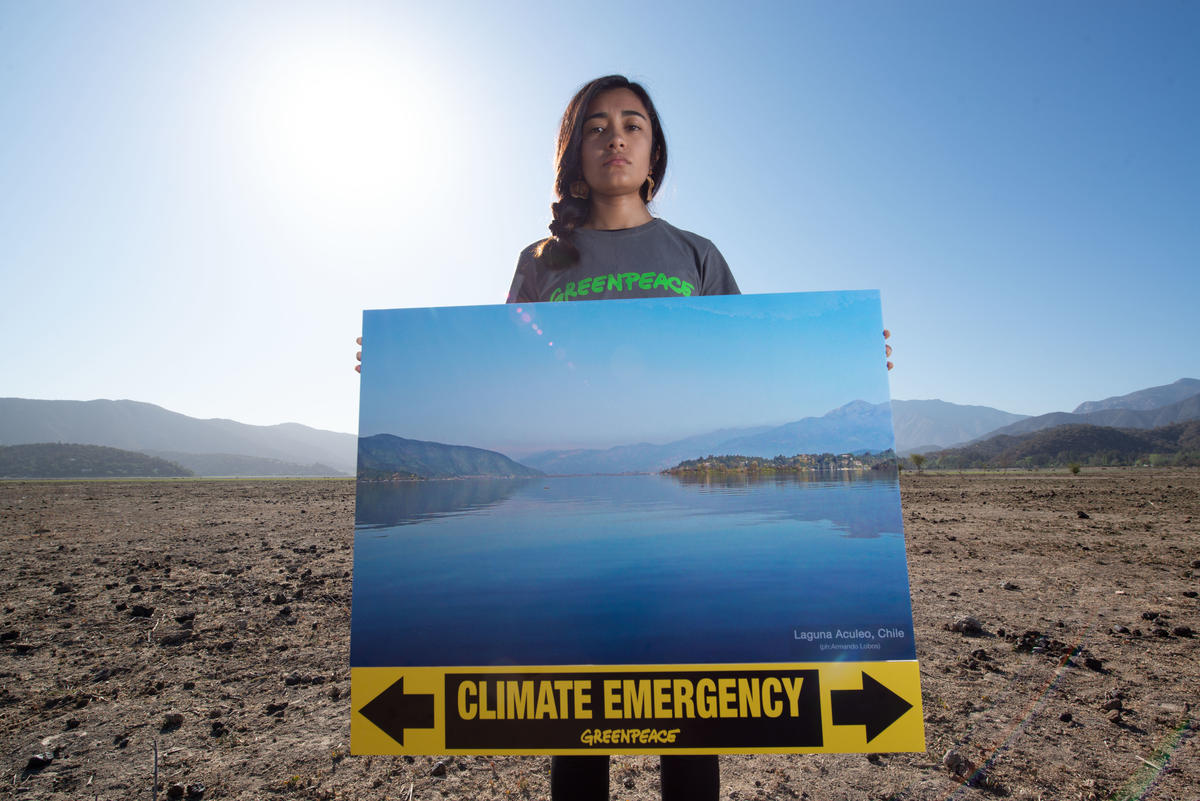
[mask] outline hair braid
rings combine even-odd
[[[665,139],[655,108],[644,88],[621,75],[610,75],[592,81],[580,88],[565,111],[560,126],[557,142],[555,193],[559,199],[551,205],[552,219],[549,225],[551,236],[539,243],[534,256],[555,270],[566,268],[579,262],[580,254],[574,242],[574,233],[589,217],[592,201],[571,195],[570,185],[582,178],[580,151],[582,139],[584,115],[594,96],[611,89],[626,88],[638,95],[649,113],[655,150],[652,161],[651,182],[645,192],[645,202],[649,202],[662,182],[667,163],[667,155]]]

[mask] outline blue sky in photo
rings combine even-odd
[[[878,288],[895,349],[892,396],[934,398],[1038,415],[1200,373],[1193,323],[1200,291],[1200,3],[1178,0],[823,2],[522,2],[177,2],[0,2],[0,396],[77,399],[132,398],[195,416],[355,431],[359,388],[352,361],[363,309],[496,304],[504,300],[520,249],[547,234],[557,122],[574,90],[593,77],[618,71],[644,83],[658,106],[667,137],[670,166],[652,212],[717,244],[748,294]]]
[[[856,399],[880,404],[889,398],[881,347],[879,298],[874,291],[631,300],[602,303],[544,303],[523,305],[369,311],[363,332],[371,344],[363,356],[361,435],[388,433],[408,438],[494,449],[509,454],[541,450],[667,442],[724,428],[782,424],[825,413]]]

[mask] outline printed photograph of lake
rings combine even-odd
[[[878,293],[857,291],[373,311],[364,314],[351,653],[352,667],[813,662],[916,659]]]

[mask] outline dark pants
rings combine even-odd
[[[719,772],[718,757],[714,755],[663,755],[661,761],[662,801],[717,801],[719,793]],[[553,801],[609,801],[609,758],[605,756],[554,756],[551,765],[551,797]]]

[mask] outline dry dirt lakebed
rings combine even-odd
[[[349,647],[354,488],[351,480],[180,481],[0,482],[0,726],[4,775],[0,796],[25,799],[201,798],[206,799],[547,799],[549,757],[350,757]],[[1200,647],[1200,470],[1124,469],[1055,472],[902,475],[902,495],[928,751],[920,754],[722,756],[722,799],[1200,799]],[[635,756],[613,758],[612,798],[658,798],[658,759]],[[158,789],[152,788],[157,747]]]

